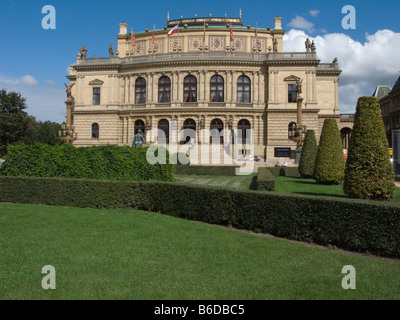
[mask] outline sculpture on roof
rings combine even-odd
[[[113,57],[114,53],[114,48],[112,43],[109,48],[109,51],[110,57]]]
[[[310,52],[311,50],[311,43],[308,37],[307,40],[306,39],[305,44],[306,52]]]
[[[274,39],[273,44],[273,52],[278,52],[278,43],[277,39]]]
[[[87,49],[86,45],[82,48],[80,48],[80,53],[79,51],[78,56],[81,60],[82,59],[86,58],[87,53]]]
[[[311,52],[314,53],[316,52],[316,46],[314,42],[314,41],[313,39],[311,46]]]

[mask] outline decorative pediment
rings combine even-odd
[[[90,80],[89,85],[98,85],[96,86],[100,85],[103,85],[104,83],[105,82],[98,79],[96,79],[91,81]]]
[[[284,77],[284,81],[299,81],[302,79],[293,75],[292,75],[290,76],[289,76],[285,78]]]

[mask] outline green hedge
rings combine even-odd
[[[279,194],[271,192],[244,191],[198,186],[190,186],[165,182],[133,182],[44,178],[0,177],[0,202],[35,203],[54,205],[101,208],[136,208],[209,223],[233,226],[242,229],[253,230],[291,239],[313,242],[325,245],[332,245],[345,249],[393,257],[400,257],[400,206],[396,204],[359,200]]]
[[[300,173],[299,172],[298,167],[270,167],[269,170],[275,177],[281,176],[300,177]]]
[[[239,166],[211,166],[189,165],[176,165],[175,168],[175,172],[176,174],[199,175],[214,175],[231,176],[235,176],[236,174],[236,168],[239,168]]]
[[[258,171],[257,180],[258,190],[271,191],[275,191],[275,177],[269,169],[271,168],[262,167],[264,168],[259,168]]]
[[[150,180],[173,181],[173,166],[169,164],[162,165],[158,164],[152,165],[148,163],[146,156],[147,148],[136,148],[116,146],[103,146],[83,147],[77,148],[71,145],[50,146],[43,144],[26,145],[22,144],[9,147],[5,163],[1,166],[0,175],[15,176],[80,178],[112,180],[124,180],[143,181]]]

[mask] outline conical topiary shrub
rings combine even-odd
[[[299,172],[302,178],[312,178],[313,176],[318,147],[314,130],[307,130],[305,138],[300,161],[299,166]]]
[[[355,198],[384,200],[393,198],[395,191],[394,174],[392,165],[390,161],[389,148],[384,129],[379,102],[376,97],[361,97],[358,101],[355,117],[353,131],[350,140],[347,164],[345,173],[344,192],[349,196]]]
[[[314,171],[314,177],[318,184],[339,184],[344,180],[345,160],[339,131],[337,123],[335,119],[326,119],[324,123],[320,139]]]

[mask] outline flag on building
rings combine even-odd
[[[178,33],[179,29],[179,24],[176,25],[176,26],[169,31],[167,35],[168,37],[174,35],[172,34]]]
[[[203,44],[205,42],[206,34],[206,24],[204,20],[204,25],[203,40]]]
[[[155,26],[154,24],[153,33],[151,44],[153,44],[154,46],[155,40]]]
[[[132,47],[135,46],[135,38],[132,28],[131,30],[131,45]]]
[[[230,39],[233,43],[234,39],[232,26],[231,24],[230,33]]]
[[[256,41],[257,45],[259,42],[257,28],[257,22],[256,24],[255,31]]]

